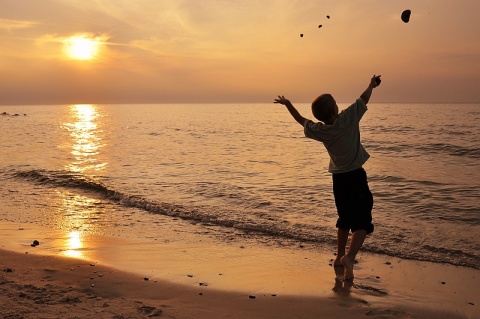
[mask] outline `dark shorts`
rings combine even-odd
[[[336,173],[332,175],[333,183],[333,189],[338,215],[339,217],[335,226],[338,228],[351,230],[353,232],[360,229],[364,229],[368,234],[373,232],[374,228],[372,220],[373,197],[368,185],[366,173],[363,167],[346,173]]]

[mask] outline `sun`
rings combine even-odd
[[[90,36],[85,34],[80,35],[75,35],[65,39],[64,42],[64,51],[67,56],[72,59],[79,60],[92,60],[98,57],[99,52],[102,42],[99,38]]]

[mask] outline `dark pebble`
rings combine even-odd
[[[200,281],[199,286],[208,286],[208,284],[203,282],[201,282]]]
[[[442,280],[441,284],[444,285],[447,283],[443,281]]]
[[[8,273],[13,272],[13,269],[11,268],[5,268],[3,271]]]
[[[401,18],[404,23],[408,23],[410,19],[411,14],[411,10],[404,10],[401,15]]]
[[[144,281],[149,281],[149,278],[148,277],[144,277]]]
[[[321,28],[322,26],[323,25],[319,25],[318,28]]]
[[[330,19],[330,16],[329,15],[325,16],[328,18],[326,19]]]
[[[300,37],[303,37],[305,35],[301,34],[300,33]]]
[[[257,297],[253,295],[249,295],[250,300],[251,299],[255,299]]]
[[[386,265],[391,265],[391,262],[385,262]]]

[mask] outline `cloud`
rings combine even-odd
[[[8,31],[11,31],[17,29],[23,29],[30,28],[38,24],[38,23],[33,21],[19,20],[1,19],[0,17],[0,29],[4,29]]]

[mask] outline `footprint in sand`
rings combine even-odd
[[[411,318],[411,316],[407,313],[402,311],[391,309],[372,309],[374,310],[370,310],[364,315],[368,317],[379,318],[393,318],[402,319]]]
[[[353,288],[362,290],[362,291],[372,295],[380,296],[384,296],[389,294],[388,293],[386,290],[378,288],[373,287],[368,285],[358,284],[353,284]]]
[[[163,311],[162,310],[155,307],[147,306],[142,306],[138,308],[138,310],[139,312],[149,317],[157,317],[161,316]]]

